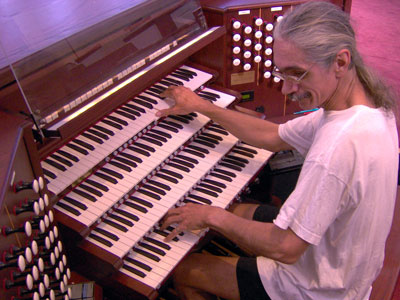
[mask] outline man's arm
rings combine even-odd
[[[254,221],[242,218],[231,213],[221,208],[203,205],[188,204],[182,207],[171,209],[166,216],[162,228],[165,228],[174,223],[179,224],[176,228],[165,240],[169,241],[181,232],[191,230],[201,229],[209,227],[219,232],[235,243],[240,247],[250,250],[254,255],[267,257],[287,264],[291,264],[297,261],[307,248],[309,244],[297,236],[291,229],[283,230],[272,223],[266,223]]]
[[[266,121],[247,114],[232,110],[219,107],[206,101],[190,90],[184,87],[170,87],[161,95],[175,100],[175,105],[168,109],[162,110],[157,113],[158,117],[170,115],[185,114],[195,111],[203,114],[219,124],[241,140],[257,147],[263,148],[273,152],[277,152],[283,150],[291,149],[291,147],[281,139],[278,133],[278,124]]]

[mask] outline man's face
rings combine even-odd
[[[284,76],[289,75],[289,78],[283,81],[282,93],[288,96],[288,98],[299,102],[299,106],[303,109],[310,109],[322,106],[323,107],[327,105],[326,100],[330,98],[337,86],[337,81],[333,67],[327,69],[316,64],[306,60],[304,54],[292,44],[283,40],[278,39],[274,41],[274,62]],[[304,77],[298,82],[290,79],[291,76],[299,77],[306,73]]]

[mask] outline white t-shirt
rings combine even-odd
[[[283,229],[291,228],[298,236],[311,244],[295,264],[288,265],[263,257],[257,259],[258,268],[264,287],[272,299],[294,300],[303,299],[326,300],[363,299],[383,264],[385,242],[391,226],[397,189],[398,149],[398,139],[395,119],[392,113],[359,105],[341,111],[326,111],[322,109],[279,126],[279,136],[306,157],[295,189],[285,202],[273,224]]]

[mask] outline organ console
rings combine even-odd
[[[198,2],[191,0],[152,0],[122,1],[116,4],[96,0],[96,7],[91,3],[78,0],[71,1],[64,7],[58,2],[38,0],[39,10],[32,10],[30,17],[15,19],[15,10],[2,6],[4,30],[8,30],[1,43],[4,52],[0,58],[0,133],[3,151],[0,156],[1,250],[0,274],[4,281],[0,291],[0,299],[70,299],[72,293],[68,287],[72,269],[125,299],[129,297],[155,299],[177,265],[204,236],[205,231],[184,233],[168,244],[162,240],[174,228],[160,229],[159,223],[169,208],[191,202],[226,208],[241,195],[265,165],[272,153],[244,143],[205,116],[198,113],[160,118],[154,116],[157,111],[170,106],[169,99],[162,99],[159,94],[170,85],[184,85],[205,99],[223,107],[230,107],[247,94],[243,93],[242,84],[252,84],[257,75],[257,85],[276,86],[280,83],[266,75],[272,66],[271,53],[273,23],[291,4],[274,13],[257,17],[252,9],[243,21],[244,13],[229,17],[228,24],[213,25],[208,5],[204,5],[209,26]],[[51,29],[41,31],[43,39],[34,40],[32,19],[43,20]],[[21,32],[25,35],[11,37],[9,32]],[[220,45],[231,34],[227,47]],[[238,87],[244,96],[229,89]],[[70,10],[74,13],[65,19],[65,12]],[[43,15],[52,14],[54,18],[43,19]],[[268,104],[275,115],[277,107]]]

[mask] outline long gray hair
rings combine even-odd
[[[294,10],[287,13],[281,21],[276,24],[274,31],[274,39],[282,39],[290,42],[303,51],[308,61],[317,63],[328,68],[333,63],[337,53],[342,49],[349,49],[352,60],[349,68],[355,67],[357,75],[366,92],[371,98],[377,107],[381,107],[388,111],[395,111],[397,107],[395,97],[393,91],[369,68],[365,65],[361,56],[357,49],[355,35],[354,31],[351,24],[349,15],[343,11],[337,6],[328,2],[314,2],[312,1],[296,6]]]

